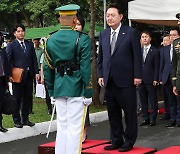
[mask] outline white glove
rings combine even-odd
[[[55,104],[55,103],[56,99],[55,101],[54,97],[50,97],[51,101],[51,104]]]
[[[92,97],[90,98],[84,98],[84,105],[89,106],[90,105],[92,101]]]

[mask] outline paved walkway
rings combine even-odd
[[[25,126],[22,128],[12,128],[8,129],[9,131],[5,133],[0,132],[0,143],[3,143],[12,141],[29,137],[36,136],[41,134],[45,134],[47,133],[50,122],[48,121],[49,122],[35,123],[37,124],[33,127]],[[103,111],[103,112],[94,113],[90,114],[90,119],[91,123],[96,123],[104,121],[109,119],[108,118],[107,111]],[[52,132],[56,131],[56,121],[55,119],[52,123],[51,129],[50,132]],[[1,154],[1,151],[0,153]]]
[[[157,148],[157,150],[160,150],[170,146],[176,145],[180,145],[180,128],[175,127],[173,128],[168,128],[164,127],[165,125],[168,121],[159,121],[158,119],[156,126],[152,127],[149,126],[139,127],[138,137],[135,146],[148,147]],[[38,154],[38,145],[46,143],[51,142],[55,140],[55,132],[51,133],[50,134],[50,135],[48,139],[47,139],[45,134],[40,135],[23,139],[15,141],[0,144],[0,154]],[[101,139],[99,140],[105,139],[109,139],[109,133],[110,129],[109,127],[109,123],[107,120],[102,122],[91,124],[91,127],[88,128],[88,139]],[[139,124],[141,121],[141,117],[139,117]]]

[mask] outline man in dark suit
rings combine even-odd
[[[2,40],[0,40],[0,131],[3,132],[7,132],[8,130],[2,126],[2,118],[3,120],[2,114],[2,110],[3,102],[5,94],[6,88],[7,88],[8,76],[8,69],[7,65],[8,67],[7,59],[5,51],[1,48],[2,44]]]
[[[159,82],[161,86],[163,95],[164,105],[165,112],[163,116],[159,118],[161,119],[159,120],[169,120],[170,118],[170,110],[168,100],[168,96],[165,86],[162,85],[162,62],[161,62],[163,59],[164,48],[162,47],[169,46],[171,43],[169,34],[167,34],[163,36],[162,42],[161,46],[162,45],[159,51],[160,51],[160,63],[159,78]]]
[[[176,108],[177,104],[176,97],[173,92],[173,88],[171,80],[172,76],[171,66],[172,56],[170,56],[171,49],[171,45],[169,45],[167,46],[162,48],[161,50],[160,65],[160,82],[162,82],[163,86],[164,89],[167,95],[169,107],[170,121],[170,123],[166,125],[166,127],[170,127],[175,126],[176,122]]]
[[[30,102],[32,98],[33,84],[34,75],[37,81],[39,78],[39,74],[37,60],[34,47],[32,42],[24,40],[25,32],[25,27],[22,25],[17,25],[14,29],[13,31],[16,38],[12,43],[8,44],[6,51],[8,59],[9,65],[12,69],[12,67],[23,68],[24,70],[22,79],[20,83],[16,83],[10,75],[9,79],[13,84],[13,93],[15,96],[17,100],[17,107],[16,112],[17,113],[13,114],[14,126],[18,128],[22,128],[24,124],[25,125],[30,126],[34,126],[35,124],[29,121],[29,110],[31,102]]]
[[[119,149],[120,152],[128,151],[132,149],[137,137],[137,123],[136,88],[141,82],[141,78],[142,74],[140,44],[139,38],[137,32],[132,27],[122,25],[121,22],[123,16],[121,7],[117,4],[111,4],[106,13],[107,24],[111,27],[106,29],[100,33],[100,40],[98,60],[98,82],[101,87],[105,87],[105,98],[107,102],[108,115],[111,128],[111,135],[112,145],[103,147],[106,150],[110,150]],[[125,120],[126,128],[124,132],[122,121],[122,108],[125,114]]]
[[[177,106],[177,100],[175,94],[173,92],[173,88],[171,80],[172,78],[172,69],[171,71],[172,66],[171,66],[173,55],[173,44],[172,44],[175,39],[179,37],[178,30],[176,29],[171,29],[169,35],[171,44],[167,46],[162,48],[160,51],[160,74],[159,79],[160,77],[160,83],[164,84],[163,85],[163,89],[165,90],[168,100],[169,110],[170,120],[169,124],[166,125],[166,127],[170,127],[175,126],[176,122]],[[165,103],[165,112],[167,107],[167,106]]]
[[[159,52],[155,47],[150,44],[151,40],[151,37],[149,32],[145,31],[141,33],[141,39],[143,42],[144,46],[142,49],[142,56],[143,60],[142,67],[143,73],[142,83],[139,88],[140,99],[142,104],[142,116],[143,120],[140,126],[148,125],[153,126],[156,124],[157,113],[158,109],[157,96],[157,86],[159,79]],[[148,99],[152,110],[152,111],[149,115],[148,111]]]

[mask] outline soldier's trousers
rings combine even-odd
[[[82,144],[82,135],[84,127],[84,123],[86,114],[86,110],[87,110],[83,102],[83,97],[61,97],[57,99],[56,99],[55,103],[56,107],[57,123],[57,133],[56,137],[55,154],[81,154]]]

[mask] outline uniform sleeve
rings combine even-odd
[[[80,51],[81,55],[80,60],[80,69],[81,75],[84,85],[84,95],[87,99],[88,98],[92,97],[92,87],[90,79],[91,73],[91,69],[90,54],[91,54],[90,47],[90,40],[88,36],[83,35],[82,38],[83,36],[82,41],[83,39],[82,44]]]
[[[176,76],[177,68],[177,54],[173,46],[173,52],[172,65],[172,85],[175,86],[176,86],[176,82],[177,78]]]
[[[44,60],[43,64],[44,76],[45,81],[48,91],[48,92],[51,98],[52,96],[53,98],[54,88],[54,84],[55,74],[55,70],[53,66],[51,64],[50,58],[51,60],[50,54],[50,50],[48,49],[49,45],[48,47],[48,43],[47,41],[47,46],[45,48]]]

